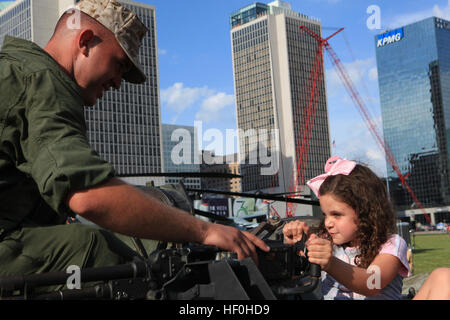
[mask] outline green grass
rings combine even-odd
[[[441,234],[415,234],[415,246],[413,252],[414,274],[415,275],[422,273],[430,273],[435,269],[441,267],[450,267],[450,235],[445,233]],[[411,238],[412,244],[413,242],[413,238]]]

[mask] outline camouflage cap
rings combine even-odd
[[[142,83],[146,81],[146,77],[138,61],[139,50],[142,40],[148,29],[139,19],[136,14],[116,0],[81,0],[74,7],[92,17],[112,32],[115,36],[118,42],[133,63],[132,69],[128,72],[124,74],[123,78],[127,81],[133,83]]]

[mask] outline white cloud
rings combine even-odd
[[[450,20],[450,0],[448,0],[447,6],[442,9],[440,9],[438,5],[435,5],[433,8],[433,15],[438,16],[436,17],[442,18],[448,20]]]
[[[373,116],[377,116],[380,112],[376,62],[374,58],[368,58],[342,64],[353,85],[353,89],[359,94],[359,100]],[[359,107],[351,97],[343,81],[338,75],[338,70],[334,67],[327,70],[327,90],[328,104],[330,115],[330,122],[340,121],[347,124],[350,118],[357,117],[354,119],[361,119],[360,113],[354,111],[359,111]],[[344,118],[344,114],[349,116]]]
[[[220,92],[208,97],[202,102],[200,110],[197,112],[196,117],[197,120],[201,120],[205,122],[209,122],[219,120],[225,116],[229,116],[230,112],[229,110],[223,110],[227,107],[230,107],[234,105],[235,100],[233,95],[228,94]]]
[[[380,146],[375,140],[365,121],[359,120],[360,121],[348,119],[350,120],[346,122],[331,122],[331,135],[336,143],[336,147],[332,149],[334,155],[338,155],[343,158],[346,158],[350,160],[356,160],[369,166],[378,176],[382,177],[386,176],[386,165],[384,153]],[[379,133],[382,131],[381,124],[381,118],[377,118],[373,120]]]
[[[369,79],[373,81],[377,81],[378,79],[378,72],[377,67],[375,67],[371,68],[368,72],[368,75]]]
[[[340,0],[311,0],[314,2],[321,2],[321,3],[325,2],[329,4],[336,4],[342,1]]]
[[[377,150],[372,148],[368,148],[370,149],[366,150],[366,156],[370,159],[374,161],[380,160],[384,160],[384,153],[380,150],[379,149]]]
[[[204,121],[204,122],[219,121],[224,118],[229,119],[231,114],[234,118],[234,108],[225,110],[226,107],[234,106],[234,96],[223,92],[217,92],[217,90],[208,88],[208,86],[200,87],[185,87],[183,83],[177,82],[171,86],[161,91],[162,107],[166,107],[175,113],[171,119],[171,123],[176,123],[177,120],[183,112],[191,108],[200,107],[196,109],[196,119]]]
[[[390,29],[392,29],[403,26],[434,16],[448,20],[450,20],[450,0],[448,0],[447,6],[441,8],[437,5],[434,5],[432,8],[416,12],[398,15],[394,17],[388,22],[387,27]]]
[[[375,60],[374,58],[370,58],[366,59],[360,59],[353,62],[342,63],[347,75],[351,81],[355,85],[365,83],[367,78],[372,81],[377,80],[377,70]],[[327,90],[329,95],[332,96],[337,94],[344,90],[343,82],[338,74],[338,72],[334,66],[333,68],[326,70],[327,80]]]
[[[163,49],[159,49],[158,51],[159,55],[163,55],[167,54],[167,50]]]
[[[172,110],[180,113],[192,105],[200,99],[206,96],[211,93],[207,86],[199,88],[192,88],[184,87],[184,84],[180,82],[177,82],[167,89],[161,90],[161,94],[162,104],[166,106]]]
[[[355,60],[354,62],[348,63],[344,63],[344,66],[347,72],[347,73],[354,83],[357,83],[363,80],[365,76],[374,65],[375,63],[375,59],[373,58],[367,58],[369,59],[361,60]]]

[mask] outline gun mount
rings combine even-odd
[[[15,276],[0,279],[0,299],[15,300],[68,300],[77,299],[135,300],[139,299],[160,300],[269,300],[292,298],[301,299],[301,294],[313,291],[320,281],[320,267],[309,263],[306,257],[299,254],[299,251],[304,251],[304,240],[293,246],[283,244],[280,232],[285,221],[269,219],[258,226],[252,232],[265,241],[271,249],[268,253],[258,250],[258,267],[251,258],[236,260],[236,254],[222,251],[216,247],[201,245],[186,245],[181,248],[170,248],[155,251],[146,258],[140,257],[129,263],[116,266],[85,269],[80,270],[81,289],[67,289],[55,292],[41,293],[38,288],[58,284],[65,285],[72,274],[61,272]]]

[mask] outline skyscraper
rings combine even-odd
[[[164,172],[170,173],[185,172],[200,173],[200,164],[196,164],[195,157],[198,153],[198,144],[196,140],[195,127],[178,125],[162,124],[162,141]],[[177,184],[180,180],[188,188],[201,189],[201,177],[166,177],[165,179],[166,183]]]
[[[230,174],[239,175],[240,168],[237,154],[233,154],[221,156],[215,156],[212,152],[207,150],[203,150],[203,156],[208,159],[213,158],[217,161],[211,164],[203,163],[199,166],[202,173],[226,173]],[[206,190],[216,190],[230,192],[241,192],[241,180],[239,177],[235,178],[210,177],[208,178],[202,178],[201,184],[202,184],[201,189]],[[231,161],[229,160],[234,159]]]
[[[113,164],[118,174],[127,175],[141,175],[145,173],[161,172],[162,168],[161,155],[161,134],[159,90],[155,8],[149,5],[127,0],[120,0],[136,13],[149,30],[144,38],[140,51],[139,60],[147,77],[147,82],[139,85],[123,82],[120,90],[112,90],[106,93],[97,103],[94,107],[85,109],[88,141],[101,157]],[[57,21],[62,13],[79,0],[18,0],[8,2],[9,6],[0,6],[0,47],[6,34],[35,42],[40,46],[44,47],[52,35]]]
[[[265,130],[279,130],[279,139],[274,145],[267,136],[258,136],[258,142],[244,134],[239,135],[239,146],[242,180],[242,191],[262,190],[272,192],[287,192],[294,183],[297,172],[298,156],[298,147],[301,142],[301,134],[304,130],[304,118],[311,91],[308,87],[308,80],[314,65],[318,42],[302,31],[298,26],[303,25],[321,36],[321,25],[319,21],[292,10],[289,2],[275,1],[269,4],[253,3],[235,12],[230,15],[232,50],[236,103],[237,127],[243,134],[253,129],[259,134]],[[324,79],[322,77],[321,90],[318,96],[318,106],[307,159],[304,182],[323,172],[323,165],[330,156],[329,125]],[[276,143],[280,146],[279,171],[274,175],[261,175],[262,162],[253,160],[256,154],[251,151],[260,148],[262,142],[266,145],[270,154],[276,153]]]
[[[2,46],[5,35],[17,37],[37,43],[39,46],[44,47],[53,33],[55,25],[58,19],[60,14],[72,4],[74,0],[18,0],[14,1],[0,2],[0,47]]]
[[[140,51],[139,60],[147,77],[147,81],[139,85],[123,82],[120,90],[113,90],[106,92],[102,99],[92,108],[85,108],[85,114],[89,140],[94,149],[106,160],[112,163],[119,174],[131,175],[158,172],[162,171],[161,154],[162,150],[161,141],[161,132],[158,67],[155,10],[153,6],[132,1],[124,0],[121,2],[134,11],[149,30],[144,38]]]
[[[389,146],[398,164],[402,174],[424,207],[436,207],[450,204],[449,173],[450,109],[450,22],[434,17],[432,17],[409,25],[377,35],[375,39],[384,139]],[[412,197],[402,186],[398,176],[387,162],[388,184],[391,198],[396,208],[402,210],[414,208]]]

